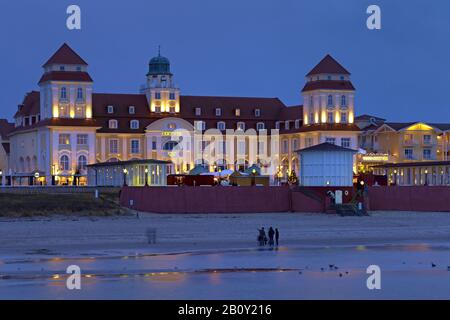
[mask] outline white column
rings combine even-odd
[[[125,137],[123,138],[122,139],[122,159],[120,160],[125,161],[128,159],[128,151],[127,147],[128,145],[127,141],[128,139],[129,138]]]

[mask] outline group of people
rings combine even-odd
[[[273,227],[270,227],[266,236],[266,232],[264,227],[260,228],[262,229],[258,229],[259,235],[258,233],[258,238],[257,238],[259,246],[266,246],[267,244],[270,246],[279,245],[279,238],[280,234],[278,228],[273,229]]]

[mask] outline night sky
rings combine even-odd
[[[138,0],[119,1],[91,0],[2,0],[0,6],[1,72],[0,117],[11,119],[26,92],[39,89],[37,83],[42,73],[41,65],[66,41],[89,63],[95,92],[135,93],[145,81],[149,59],[157,54],[157,46],[161,45],[162,54],[170,59],[176,82],[184,95],[211,95],[279,97],[287,106],[302,103],[300,91],[304,84],[304,75],[328,53],[342,63],[351,73],[356,90],[356,114],[368,113],[387,118],[391,121],[415,121],[450,122],[450,101],[447,96],[450,88],[450,36],[449,1],[389,0],[317,0],[313,1],[293,0],[175,0],[168,1]],[[66,27],[66,8],[71,4],[78,4],[82,10],[82,31],[69,31]],[[382,30],[369,31],[366,26],[366,9],[371,4],[378,4],[382,10]]]

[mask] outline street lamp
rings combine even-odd
[[[123,170],[123,186],[127,186],[127,181],[126,183],[128,171],[125,167]]]
[[[253,169],[252,172],[252,186],[255,186],[256,184],[256,169]]]
[[[36,172],[34,175],[35,181],[35,185],[39,184],[38,183],[38,180],[40,176],[39,172]]]
[[[146,187],[149,186],[148,181],[148,175],[149,171],[148,168],[145,168],[145,185]]]

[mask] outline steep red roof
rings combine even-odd
[[[8,140],[8,134],[14,130],[14,125],[13,123],[9,123],[8,120],[4,119],[0,119],[0,137],[4,140]]]
[[[353,85],[350,81],[324,80],[321,80],[317,81],[313,81],[307,82],[302,90],[302,92],[304,92],[323,89],[328,90],[347,90],[354,91],[355,89]]]
[[[292,106],[286,107],[282,109],[278,118],[279,122],[280,121],[303,119],[303,105],[300,105],[296,106]]]
[[[51,119],[46,119],[33,124],[33,125],[24,126],[16,127],[11,133],[11,134],[36,128],[47,126],[75,127],[92,127],[99,128],[100,126],[96,119],[82,119],[60,118],[49,118]]]
[[[14,117],[23,116],[37,115],[40,111],[40,93],[36,91],[32,91],[26,95],[22,104],[19,108]]]
[[[52,64],[58,64],[79,65],[83,65],[87,66],[88,64],[69,46],[65,43],[55,52],[55,54],[42,66],[45,67]]]
[[[350,72],[349,72],[338,62],[332,57],[328,53],[307,75],[307,76],[320,74],[345,74],[350,75]]]
[[[71,72],[63,71],[53,71],[44,74],[39,81],[39,84],[48,81],[68,81],[89,82],[93,82],[93,80],[87,72],[83,72],[69,71]]]

